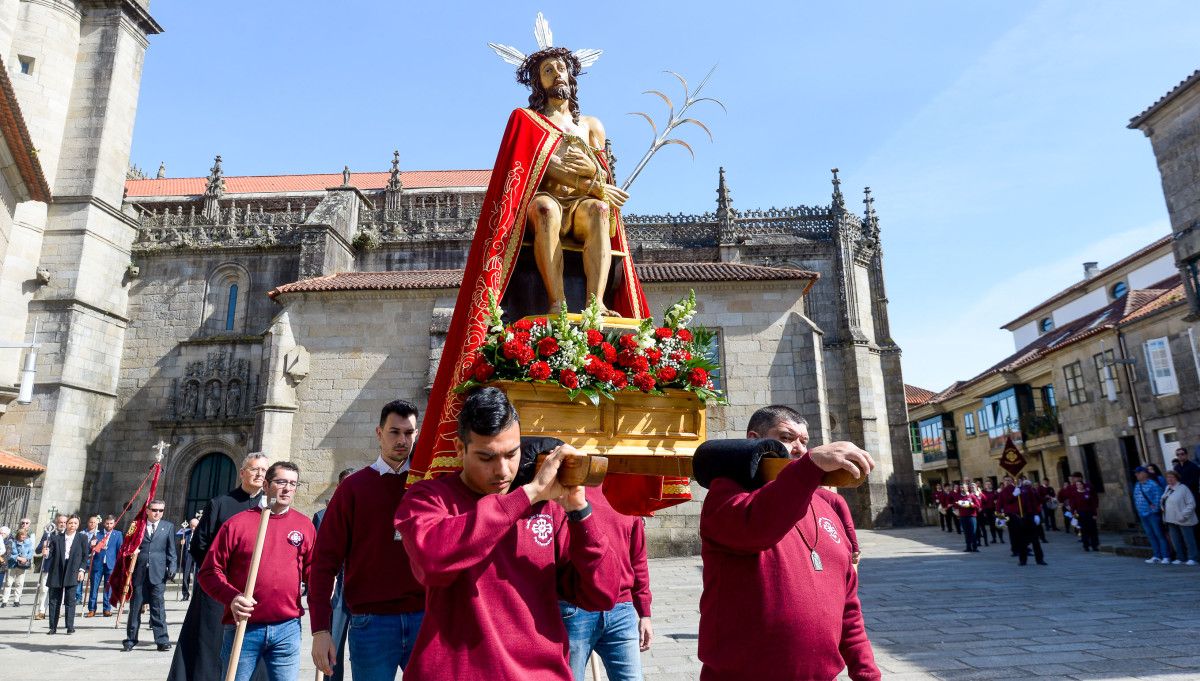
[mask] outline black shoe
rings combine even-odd
[[[67,634],[71,634],[75,633],[75,629],[73,628],[68,628],[66,631]]]
[[[128,652],[133,650],[135,644],[125,640],[122,644],[122,648],[123,652]]]
[[[1049,564],[1043,560],[1041,561],[1037,561],[1037,565],[1039,565],[1044,566]]]
[[[169,651],[172,647],[170,643],[164,644],[157,644],[157,651]]]
[[[49,635],[53,635],[57,633],[57,630],[55,629],[51,629],[47,631],[48,636]]]

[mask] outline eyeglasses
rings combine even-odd
[[[278,487],[284,487],[294,489],[298,488],[301,484],[300,481],[293,481],[278,479],[276,479],[269,482]]]

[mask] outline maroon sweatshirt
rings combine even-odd
[[[857,574],[851,567],[845,528],[828,502],[815,492],[824,473],[806,455],[788,464],[775,480],[752,492],[723,477],[713,481],[700,513],[704,586],[700,601],[699,656],[702,663],[701,680],[825,681],[834,679],[848,665],[851,679],[873,681],[881,679],[867,635],[857,593]],[[819,555],[823,570],[815,570],[808,545]]]
[[[310,621],[313,633],[330,630],[332,617],[331,598],[337,573],[344,569],[343,596],[352,614],[394,614],[420,611],[424,608],[425,590],[413,575],[403,545],[393,525],[395,511],[405,493],[406,475],[381,474],[369,466],[348,476],[336,489],[323,518],[316,542],[308,601],[311,612]]]
[[[998,501],[999,508],[1011,518],[1024,516],[1030,518],[1041,513],[1041,504],[1037,493],[1030,487],[1020,486],[1022,487],[1010,486],[1002,489],[999,494]]]
[[[560,597],[591,611],[608,611],[615,605],[621,571],[619,557],[609,549],[593,518],[568,523],[562,507],[549,501],[531,505],[523,489],[504,495],[480,495],[470,490],[456,474],[419,482],[410,488],[395,514],[395,528],[401,533],[414,575],[427,588],[425,614],[405,676],[406,681],[488,679],[499,681],[570,681],[571,673],[567,663],[568,641],[558,605]]]
[[[960,517],[976,517],[983,502],[982,497],[968,492],[961,492],[953,502],[954,506],[958,510]],[[966,501],[971,504],[965,507],[958,505],[958,501]]]
[[[616,603],[631,602],[640,617],[651,617],[651,596],[644,527],[642,518],[623,515],[611,507],[600,487],[587,487],[586,492],[587,499],[593,507],[594,528],[604,535],[606,544],[619,560],[620,566],[619,590],[616,599]]]
[[[290,510],[283,514],[270,516],[253,595],[256,603],[249,622],[255,624],[277,623],[300,617],[303,613],[301,602],[301,583],[308,580],[312,552],[316,531],[310,519],[296,510]],[[245,588],[262,512],[253,508],[236,514],[221,527],[197,576],[198,582],[208,595],[226,606],[222,620],[226,625],[235,623],[229,604]]]
[[[843,526],[847,537],[849,550],[853,553],[860,552],[855,529],[850,511],[844,498],[836,492],[819,487],[815,493],[827,501],[834,510]]]

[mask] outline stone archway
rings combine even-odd
[[[226,492],[237,483],[237,465],[225,452],[211,451],[201,456],[191,468],[188,478],[182,518],[181,522],[185,522],[202,510],[210,499]]]

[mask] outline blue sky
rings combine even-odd
[[[935,390],[980,371],[1013,350],[1009,336],[997,326],[1081,277],[1084,260],[1107,264],[1170,231],[1150,142],[1124,125],[1200,65],[1200,2],[742,2],[717,2],[608,4],[347,2],[176,2],[157,0],[150,7],[167,32],[153,38],[146,57],[132,160],[151,174],[161,160],[172,177],[206,175],[214,154],[222,153],[228,175],[385,170],[396,147],[404,169],[489,168],[508,112],[526,99],[511,70],[485,47],[490,40],[533,51],[532,18],[545,11],[557,44],[606,50],[580,83],[583,110],[602,118],[617,149],[619,172],[629,172],[650,141],[649,127],[626,112],[641,110],[666,117],[643,90],[679,88],[662,70],[671,68],[696,83],[713,64],[720,64],[707,91],[725,102],[729,113],[707,104],[693,110],[714,131],[714,144],[695,128],[683,133],[697,153],[694,162],[680,147],[662,150],[634,185],[628,210],[639,213],[712,211],[718,166],[725,166],[737,208],[827,204],[830,167],[840,167],[848,202],[860,207],[861,187],[871,185],[882,224],[893,336],[904,350],[905,381]]]

